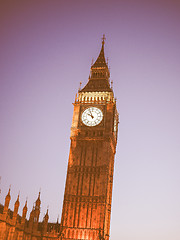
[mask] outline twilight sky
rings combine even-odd
[[[115,165],[111,229],[111,240],[180,240],[180,234],[180,1],[176,0],[137,1],[65,0],[51,0],[9,1],[0,1],[0,163],[1,189],[0,202],[4,204],[4,198],[11,183],[11,210],[20,190],[20,215],[27,196],[28,198],[28,215],[41,187],[41,220],[49,204],[50,221],[55,221],[61,213],[70,142],[70,132],[73,110],[73,102],[81,81],[83,85],[87,83],[92,59],[96,59],[100,51],[102,34],[106,34],[105,54],[109,59],[111,78],[114,82],[114,90],[120,115],[119,135]]]

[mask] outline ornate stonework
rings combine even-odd
[[[104,55],[104,39],[103,39],[101,51],[96,61],[91,67],[91,72],[88,83],[83,88],[79,90],[78,94],[75,99],[71,133],[71,142],[66,182],[63,206],[61,223],[63,234],[63,240],[72,239],[76,240],[85,239],[89,239],[93,240],[104,239],[108,240],[109,238],[111,207],[112,192],[114,165],[114,156],[116,151],[118,120],[118,113],[116,107],[116,103],[113,91],[109,83],[109,70]],[[96,115],[93,111],[94,108],[100,110],[103,114],[103,119],[91,125],[95,118],[98,118],[98,110]],[[85,110],[87,119],[82,121],[82,115]]]
[[[20,202],[19,201],[19,195],[14,205],[14,209],[13,211],[9,209],[9,205],[11,197],[10,194],[10,188],[9,191],[5,199],[5,201],[4,206],[0,204],[0,240],[31,240],[29,239],[37,240],[44,239],[42,240],[49,239],[47,240],[55,239],[59,239],[60,233],[61,228],[59,223],[48,223],[49,216],[48,213],[48,209],[47,211],[42,222],[39,222],[40,208],[41,202],[40,197],[40,193],[30,214],[29,220],[27,220],[26,216],[28,208],[27,207],[27,200],[26,202],[23,209],[21,217],[18,213],[18,210]]]

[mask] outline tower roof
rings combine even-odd
[[[93,65],[90,67],[93,68],[104,67],[108,67],[106,63],[104,51],[104,46],[105,40],[104,42],[105,38],[103,34],[103,36],[102,45],[101,50],[97,59]]]
[[[106,63],[104,51],[105,36],[103,34],[102,42],[102,46],[98,57],[94,64],[91,67],[91,74],[88,82],[83,89],[82,89],[78,92],[112,92],[112,90],[109,83],[109,77],[110,75],[107,63]]]

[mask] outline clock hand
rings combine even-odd
[[[91,116],[92,120],[94,117],[92,114],[92,110],[89,109],[89,114],[87,115]]]
[[[88,109],[90,110],[91,117],[94,118],[93,114],[92,113],[92,109]]]
[[[89,117],[90,115],[92,119],[95,117],[93,116],[91,112],[90,114],[88,112]]]

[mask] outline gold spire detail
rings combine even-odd
[[[104,46],[106,38],[105,39],[105,34],[103,34],[102,41],[102,45]]]

